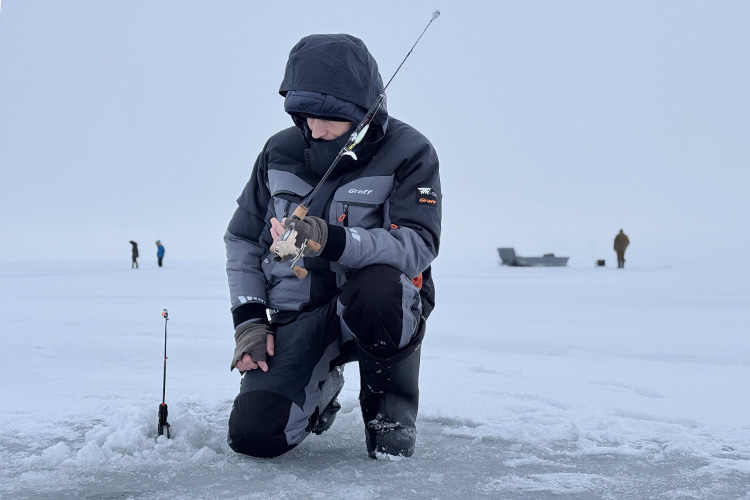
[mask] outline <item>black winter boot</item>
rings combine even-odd
[[[418,385],[421,345],[425,330],[425,324],[423,320],[419,332],[409,345],[395,355],[388,358],[375,358],[360,347],[358,351],[361,388],[360,393],[360,403],[365,425],[366,444],[369,457],[377,460],[379,453],[400,456],[410,456],[415,452],[416,436],[415,420],[417,416],[419,393]]]
[[[341,408],[337,398],[344,385],[344,380],[343,376],[344,366],[342,365],[334,368],[328,375],[321,387],[321,401],[324,405],[314,420],[311,430],[312,433],[319,435],[328,430],[332,425],[335,419],[337,413]]]

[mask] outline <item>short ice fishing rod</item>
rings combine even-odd
[[[166,433],[166,437],[170,439],[170,425],[167,421],[168,411],[168,407],[165,401],[166,371],[167,353],[166,354],[167,338],[167,323],[169,319],[167,309],[163,309],[162,315],[165,321],[165,330],[164,354],[163,377],[163,386],[162,401],[159,406],[158,417],[158,436],[162,436]]]
[[[313,190],[305,198],[295,210],[287,222],[284,234],[279,237],[274,247],[274,252],[279,256],[280,249],[279,245],[287,241],[295,230],[295,224],[297,220],[304,220],[308,212],[311,201],[341,159],[345,156],[349,156],[356,160],[358,159],[353,149],[363,140],[369,128],[371,121],[385,99],[385,92],[392,81],[433,21],[439,17],[441,11],[437,10],[432,14],[431,19],[412,47],[406,55],[376,100],[371,106],[364,117],[359,123]],[[291,262],[292,272],[300,279],[306,278],[307,270],[295,265],[309,247],[314,253],[320,251],[320,243],[307,239],[301,244],[299,248],[295,248]]]

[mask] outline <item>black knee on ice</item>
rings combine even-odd
[[[289,451],[297,445],[288,445],[284,430],[289,414],[292,401],[278,394],[266,391],[251,391],[240,394],[235,400],[229,419],[228,444],[236,452],[260,458],[271,458],[279,456]]]
[[[403,310],[402,303],[403,289],[401,281],[401,272],[394,268],[386,265],[372,265],[359,270],[350,277],[339,299],[344,308],[342,318],[347,326],[355,333],[360,346],[373,355],[380,357],[388,357],[398,352],[403,320]]]

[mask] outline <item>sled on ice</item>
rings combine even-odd
[[[507,247],[503,248],[497,248],[503,265],[522,267],[534,267],[538,266],[559,267],[566,266],[568,261],[569,257],[563,257],[555,256],[554,253],[545,254],[540,257],[524,257],[518,256],[513,247]]]

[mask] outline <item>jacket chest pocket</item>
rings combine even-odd
[[[307,183],[292,173],[280,170],[269,170],[268,174],[269,182],[269,190],[271,194],[274,215],[280,222],[283,218],[291,216],[307,194],[311,192],[313,188]]]
[[[347,227],[362,227],[368,229],[384,226],[386,215],[386,204],[392,190],[393,182],[393,176],[384,176],[382,177],[369,177],[357,179],[338,188],[334,194],[330,209],[329,218],[330,223]]]
[[[280,221],[292,215],[301,202],[304,195],[288,191],[281,191],[273,194],[273,202],[275,217]]]
[[[336,224],[346,227],[361,227],[365,228],[382,227],[384,218],[383,215],[383,206],[376,204],[365,204],[347,200],[335,200],[332,204],[332,212],[336,212]]]

